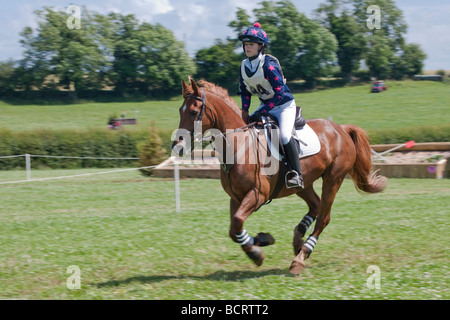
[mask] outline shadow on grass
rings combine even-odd
[[[164,281],[177,279],[178,280],[190,279],[201,280],[224,281],[243,281],[249,279],[261,278],[267,276],[273,275],[292,276],[287,269],[280,269],[279,268],[261,271],[218,271],[210,274],[202,275],[163,275],[137,276],[128,278],[121,280],[112,280],[97,284],[98,288],[105,287],[112,287],[126,285],[135,282],[147,284],[156,283]]]

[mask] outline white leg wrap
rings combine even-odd
[[[310,250],[311,252],[313,251],[318,239],[312,236],[309,236],[307,240],[303,245],[304,246]]]
[[[248,244],[253,245],[254,241],[253,237],[249,236],[246,230],[244,229],[242,233],[236,235],[237,240],[240,245],[243,246]]]

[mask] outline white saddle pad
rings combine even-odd
[[[314,155],[320,152],[321,148],[320,140],[317,135],[311,127],[307,124],[301,129],[296,131],[297,137],[294,137],[300,142],[300,152],[299,159]],[[282,158],[279,152],[277,147],[274,147],[274,142],[271,141],[269,145],[270,145],[271,153],[276,159],[281,160]],[[266,132],[266,138],[269,142],[269,139]]]
[[[308,156],[314,155],[320,152],[321,148],[320,140],[317,135],[311,127],[307,124],[301,129],[296,131],[297,137],[300,141],[300,159]]]

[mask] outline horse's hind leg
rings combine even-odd
[[[320,198],[314,190],[312,185],[304,190],[303,190],[296,194],[303,199],[307,204],[309,208],[308,212],[301,221],[294,229],[293,245],[294,249],[294,255],[297,256],[302,248],[304,242],[302,238],[303,238],[309,228],[316,219],[319,213]]]
[[[324,177],[322,195],[319,208],[319,214],[313,232],[304,244],[303,244],[299,253],[292,263],[289,271],[294,274],[300,274],[305,265],[305,261],[312,252],[323,229],[327,226],[330,221],[331,208],[337,193],[343,181],[345,176],[338,178],[327,175]]]

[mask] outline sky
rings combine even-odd
[[[154,24],[159,23],[173,32],[180,41],[184,41],[189,54],[193,57],[198,50],[212,46],[216,39],[224,39],[228,36],[233,36],[233,30],[228,27],[229,22],[236,18],[236,12],[238,7],[245,9],[251,16],[254,9],[259,7],[260,0],[255,1],[229,0],[73,0],[69,1],[61,0],[21,0],[9,1],[3,0],[0,5],[0,61],[11,59],[17,60],[22,58],[23,49],[19,43],[21,31],[28,26],[35,28],[37,24],[34,11],[46,6],[65,11],[72,4],[103,14],[113,11],[123,14],[134,14],[139,21]],[[394,0],[395,4],[403,13],[408,29],[406,36],[407,43],[419,43],[427,55],[424,70],[450,69],[450,20],[448,16],[450,12],[450,0]],[[312,18],[313,12],[324,0],[291,0],[300,12]]]

